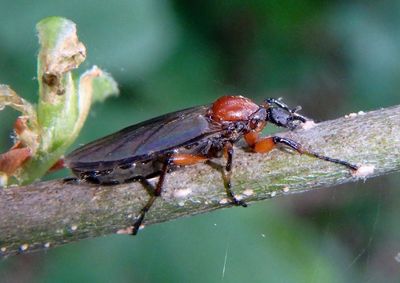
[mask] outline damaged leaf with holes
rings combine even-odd
[[[0,154],[0,188],[13,184],[25,184],[30,183],[42,177],[62,156],[78,135],[87,117],[92,103],[96,101],[102,101],[112,95],[118,94],[118,86],[111,76],[96,66],[85,72],[79,77],[72,73],[86,59],[86,48],[78,39],[76,25],[68,19],[57,17],[50,17],[42,20],[36,25],[40,46],[37,71],[38,83],[38,102],[34,105],[19,96],[10,86],[0,84],[0,111],[7,106],[13,108],[21,113],[14,125],[14,131],[15,135],[14,144],[8,151]]]

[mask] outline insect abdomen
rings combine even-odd
[[[161,169],[161,163],[156,160],[150,160],[140,161],[130,163],[126,163],[115,166],[109,169],[100,170],[90,170],[78,169],[76,168],[72,169],[73,173],[79,178],[95,184],[112,185],[136,181],[142,178],[150,178],[158,175],[158,174]]]

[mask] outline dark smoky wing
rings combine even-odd
[[[218,131],[218,129],[213,127],[208,121],[205,116],[208,106],[200,106],[164,115],[123,129],[120,131],[95,141],[75,150],[71,154],[66,157],[66,163],[69,168],[92,168],[96,169],[101,166],[105,169],[110,166],[127,161],[143,160],[147,157],[151,155],[181,146],[189,141],[193,141],[211,133]]]

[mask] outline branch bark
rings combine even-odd
[[[239,148],[235,149],[233,176],[234,191],[248,203],[282,195],[287,195],[359,180],[400,170],[400,106],[396,106],[366,113],[356,114],[330,121],[323,122],[308,130],[303,129],[292,132],[286,132],[278,135],[289,137],[322,154],[358,164],[374,166],[374,171],[365,177],[353,175],[344,167],[303,155],[286,153],[281,150],[275,150],[266,155],[251,153]],[[124,231],[130,225],[140,209],[148,199],[148,195],[138,182],[114,186],[97,186],[84,183],[78,184],[69,184],[59,180],[41,182],[22,187],[14,187],[0,190],[0,252],[2,256],[44,249],[86,238]],[[145,224],[147,225],[205,212],[229,206],[223,185],[221,172],[204,163],[182,169],[168,174],[164,192],[146,216]]]

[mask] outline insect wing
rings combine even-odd
[[[194,141],[219,130],[218,128],[209,123],[205,116],[208,106],[200,106],[168,114],[125,128],[118,132],[95,141],[73,151],[70,155],[66,157],[66,163],[69,168],[92,169],[106,169],[121,163],[132,162],[139,160],[149,159],[151,155],[166,151],[184,145],[190,141]]]

